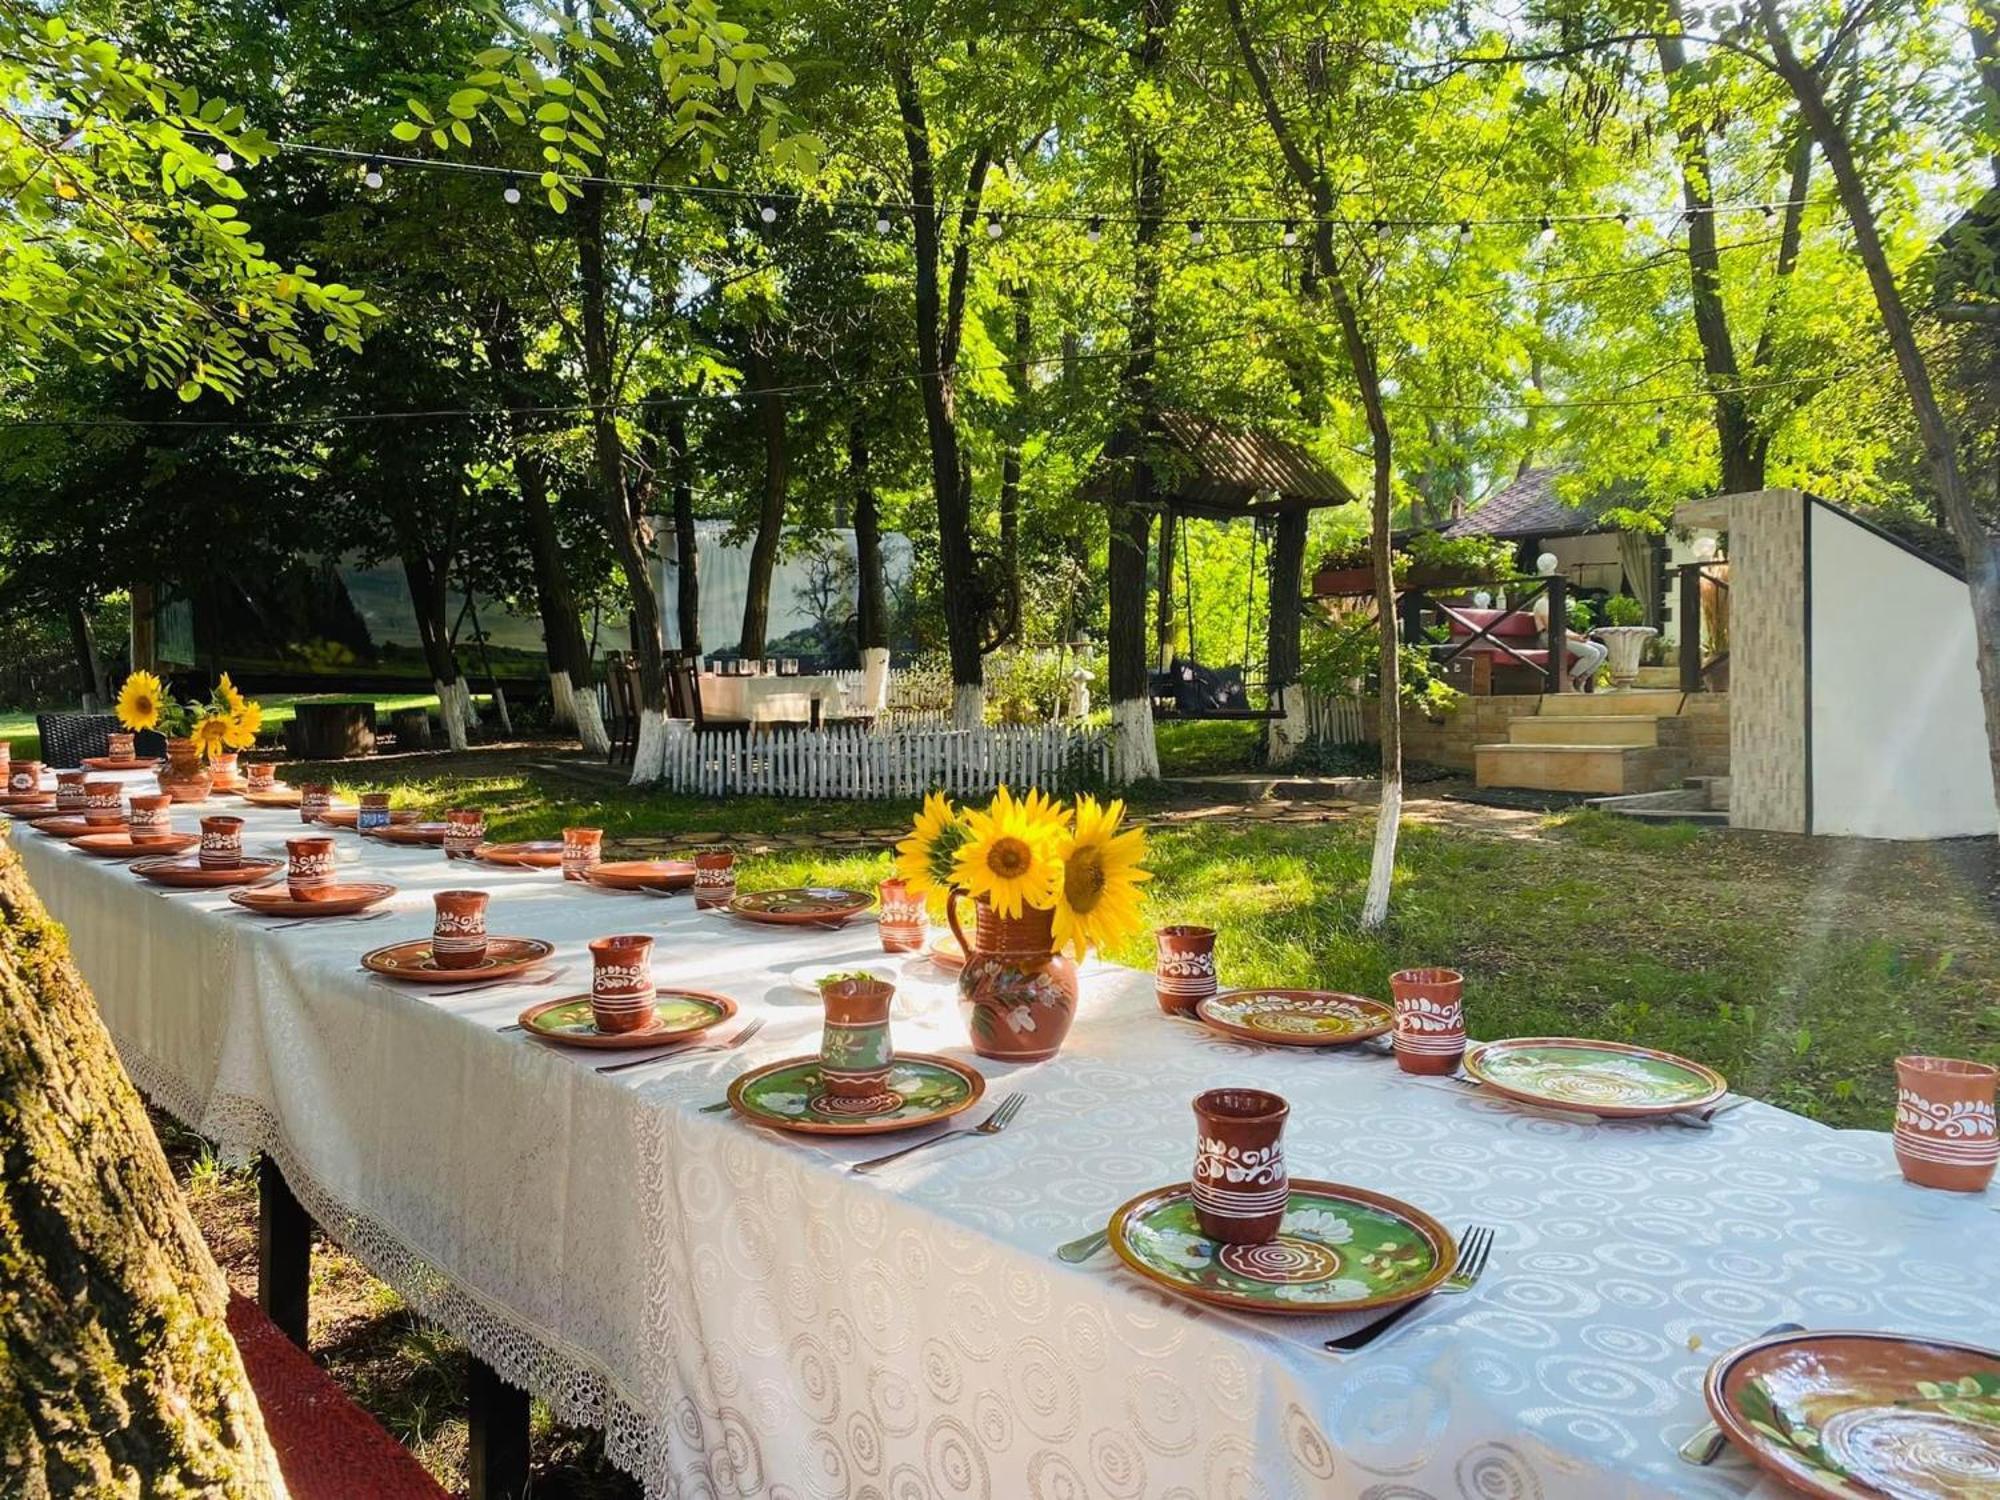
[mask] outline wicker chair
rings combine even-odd
[[[120,727],[116,715],[73,712],[37,715],[37,726],[41,745],[40,758],[48,766],[65,769],[79,767],[85,758],[106,756],[109,750],[108,735]],[[135,737],[135,754],[143,758],[157,758],[165,755],[165,738],[154,731],[141,731]]]

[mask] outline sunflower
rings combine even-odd
[[[970,833],[964,821],[944,793],[929,793],[910,835],[898,843],[897,871],[914,895],[926,898],[950,885],[956,855]]]
[[[163,684],[155,674],[144,670],[131,673],[123,682],[116,706],[117,717],[125,729],[136,732],[153,729],[160,721],[164,692]]]
[[[238,751],[247,750],[254,746],[262,723],[262,708],[257,702],[239,699],[239,706],[226,718],[227,729],[223,740],[229,749]]]
[[[194,726],[191,736],[205,759],[212,759],[227,750],[231,726],[230,718],[219,715],[211,715],[202,719]]]
[[[1087,795],[1077,798],[1073,828],[1058,843],[1056,852],[1061,864],[1052,932],[1059,947],[1070,949],[1080,960],[1091,947],[1102,950],[1123,941],[1140,927],[1140,885],[1152,876],[1139,865],[1146,855],[1146,835],[1138,829],[1118,831],[1126,808],[1121,800],[1102,805]]]
[[[1066,831],[1059,807],[1032,791],[1026,799],[1016,800],[1007,787],[1000,787],[986,812],[968,810],[964,816],[970,834],[955,858],[952,880],[974,897],[985,898],[1000,917],[1019,918],[1025,905],[1046,909],[1055,903],[1055,884],[1061,872],[1053,850]]]
[[[224,671],[218,680],[215,691],[216,698],[232,716],[240,714],[246,705],[246,701],[241,692],[234,686],[228,673]]]

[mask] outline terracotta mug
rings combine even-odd
[[[80,770],[56,772],[55,806],[59,811],[81,815],[86,802],[85,782],[87,773]]]
[[[367,792],[359,796],[356,826],[357,831],[368,831],[389,826],[391,822],[390,798],[387,792]]]
[[[1988,1186],[2000,1161],[2000,1134],[1996,1134],[1996,1079],[2000,1079],[2000,1069],[1978,1062],[1926,1056],[1904,1056],[1896,1060],[1898,1092],[1893,1134],[1894,1153],[1905,1180],[1920,1186],[1951,1191],[1981,1192]]]
[[[269,762],[251,762],[244,767],[247,790],[254,792],[269,792],[275,788],[275,766]]]
[[[624,1033],[644,1028],[653,1020],[656,991],[651,965],[653,938],[645,935],[619,935],[593,940],[589,945],[593,963],[592,1010],[597,1029],[606,1033]]]
[[[486,837],[486,826],[482,810],[475,808],[456,808],[446,811],[445,820],[447,825],[444,840],[444,848],[447,859],[470,859]]]
[[[238,759],[236,752],[224,751],[211,755],[209,765],[213,789],[233,790],[237,787],[238,779],[237,771]]]
[[[1445,967],[1402,970],[1389,976],[1396,1020],[1392,1046],[1400,1069],[1418,1075],[1449,1075],[1457,1070],[1467,1046],[1462,1004],[1463,975]]]
[[[11,765],[11,742],[0,738],[0,785],[7,785]]]
[[[441,969],[467,969],[477,967],[484,961],[488,946],[486,920],[488,893],[474,890],[444,890],[434,894],[435,917],[432,950],[435,966]]]
[[[169,793],[133,794],[129,800],[127,828],[133,844],[149,844],[167,841],[172,835],[170,810],[173,800]]]
[[[85,798],[84,817],[86,824],[106,828],[116,827],[124,821],[122,790],[122,783],[110,780],[91,780],[84,783]]]
[[[335,841],[329,836],[315,835],[286,839],[286,848],[288,857],[287,880],[290,895],[295,901],[326,900],[335,883]]]
[[[1216,929],[1195,925],[1169,925],[1156,929],[1156,1000],[1163,1014],[1193,1016],[1199,1001],[1217,994],[1218,984],[1214,955]]]
[[[733,865],[733,852],[726,850],[706,850],[695,853],[694,860],[696,870],[693,890],[697,909],[709,909],[728,906],[735,896],[735,879]]]
[[[243,856],[242,834],[244,818],[234,815],[212,815],[201,818],[201,842],[199,848],[198,863],[204,869],[232,869],[241,865]],[[139,799],[133,798],[135,810]]]
[[[135,759],[136,739],[135,734],[130,732],[112,731],[107,734],[107,756],[113,759],[128,761]]]
[[[844,1108],[858,1112],[881,1101],[893,1059],[889,1022],[894,985],[874,977],[829,978],[819,986],[824,1010],[819,1072],[828,1100],[836,1110]]]
[[[1288,1202],[1289,1182],[1280,1142],[1290,1106],[1281,1096],[1260,1089],[1222,1088],[1204,1092],[1193,1101],[1199,1135],[1191,1185],[1196,1217],[1203,1236],[1223,1244],[1263,1244],[1275,1239]]]
[[[894,953],[920,951],[924,945],[927,927],[923,900],[911,894],[905,881],[898,877],[881,881],[878,891],[880,940],[884,951]]]
[[[40,788],[41,762],[32,760],[9,764],[6,785],[8,793],[17,796],[34,795]]]
[[[603,832],[600,828],[564,828],[562,836],[562,872],[565,880],[586,881],[589,870],[601,862]]]
[[[331,805],[332,789],[328,783],[303,783],[300,788],[299,814],[302,823],[311,824],[328,811]]]

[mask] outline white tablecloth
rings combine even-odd
[[[814,702],[818,701],[823,717],[834,718],[842,701],[842,688],[838,679],[826,675],[764,676],[701,675],[698,688],[705,717],[760,723],[811,723]]]
[[[1286,1053],[1227,1042],[1157,1016],[1146,974],[1093,969],[1069,1045],[1049,1064],[984,1068],[992,1100],[1021,1089],[1028,1104],[1007,1134],[942,1145],[875,1177],[850,1177],[842,1165],[894,1141],[821,1146],[700,1112],[741,1069],[816,1046],[817,1006],[782,983],[794,963],[880,957],[871,923],[835,933],[745,927],[675,899],[610,893],[340,836],[347,870],[396,882],[392,919],[273,930],[208,893],[159,896],[120,865],[99,863],[20,827],[12,836],[75,950],[135,1078],[178,1116],[235,1149],[269,1151],[328,1231],[508,1377],[535,1390],[567,1418],[606,1426],[611,1455],[659,1495],[1110,1497],[1340,1496],[1352,1500],[1510,1500],[1750,1493],[1755,1481],[1738,1462],[1693,1470],[1673,1450],[1703,1419],[1699,1382],[1712,1354],[1785,1318],[1820,1327],[1895,1328],[2000,1344],[2000,1265],[1989,1201],[1912,1189],[1898,1179],[1886,1135],[1837,1132],[1757,1104],[1704,1133],[1662,1125],[1574,1123],[1404,1078],[1383,1058]],[[1293,1102],[1287,1145],[1292,1171],[1395,1192],[1455,1225],[1496,1224],[1499,1244],[1483,1284],[1361,1355],[1334,1359],[1285,1332],[1167,1299],[1108,1262],[1068,1267],[1050,1253],[1139,1191],[1187,1176],[1195,1092],[1227,1081],[1276,1088]],[[528,1001],[587,987],[586,938],[625,929],[655,932],[660,978],[723,989],[771,1024],[745,1048],[618,1075],[502,1028]],[[493,931],[558,939],[568,985],[437,998],[359,972],[364,948],[428,932],[431,891],[471,883],[491,890]],[[969,1056],[947,981],[919,959],[903,962],[899,1046]],[[297,815],[251,810],[248,846],[275,846]]]

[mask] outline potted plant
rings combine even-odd
[[[1398,554],[1397,581],[1406,587],[1430,590],[1462,588],[1505,580],[1514,574],[1513,550],[1505,543],[1484,535],[1449,537],[1434,531],[1417,533],[1407,539]]]
[[[1312,579],[1312,592],[1315,597],[1335,597],[1372,594],[1374,586],[1370,539],[1366,534],[1339,543],[1323,557]]]
[[[1655,628],[1642,624],[1644,610],[1640,601],[1629,595],[1619,594],[1608,599],[1605,606],[1607,624],[1593,633],[1607,648],[1607,662],[1613,685],[1622,688],[1629,687],[1637,679],[1645,644],[1659,634]]]
[[[261,705],[242,696],[225,672],[218,680],[214,693],[206,702],[180,702],[172,698],[154,673],[136,670],[123,683],[117,703],[117,718],[126,729],[136,732],[156,729],[167,737],[167,764],[159,773],[159,789],[180,802],[204,802],[214,782],[208,763],[216,763],[225,769],[225,784],[233,780],[235,753],[253,746],[262,723]]]

